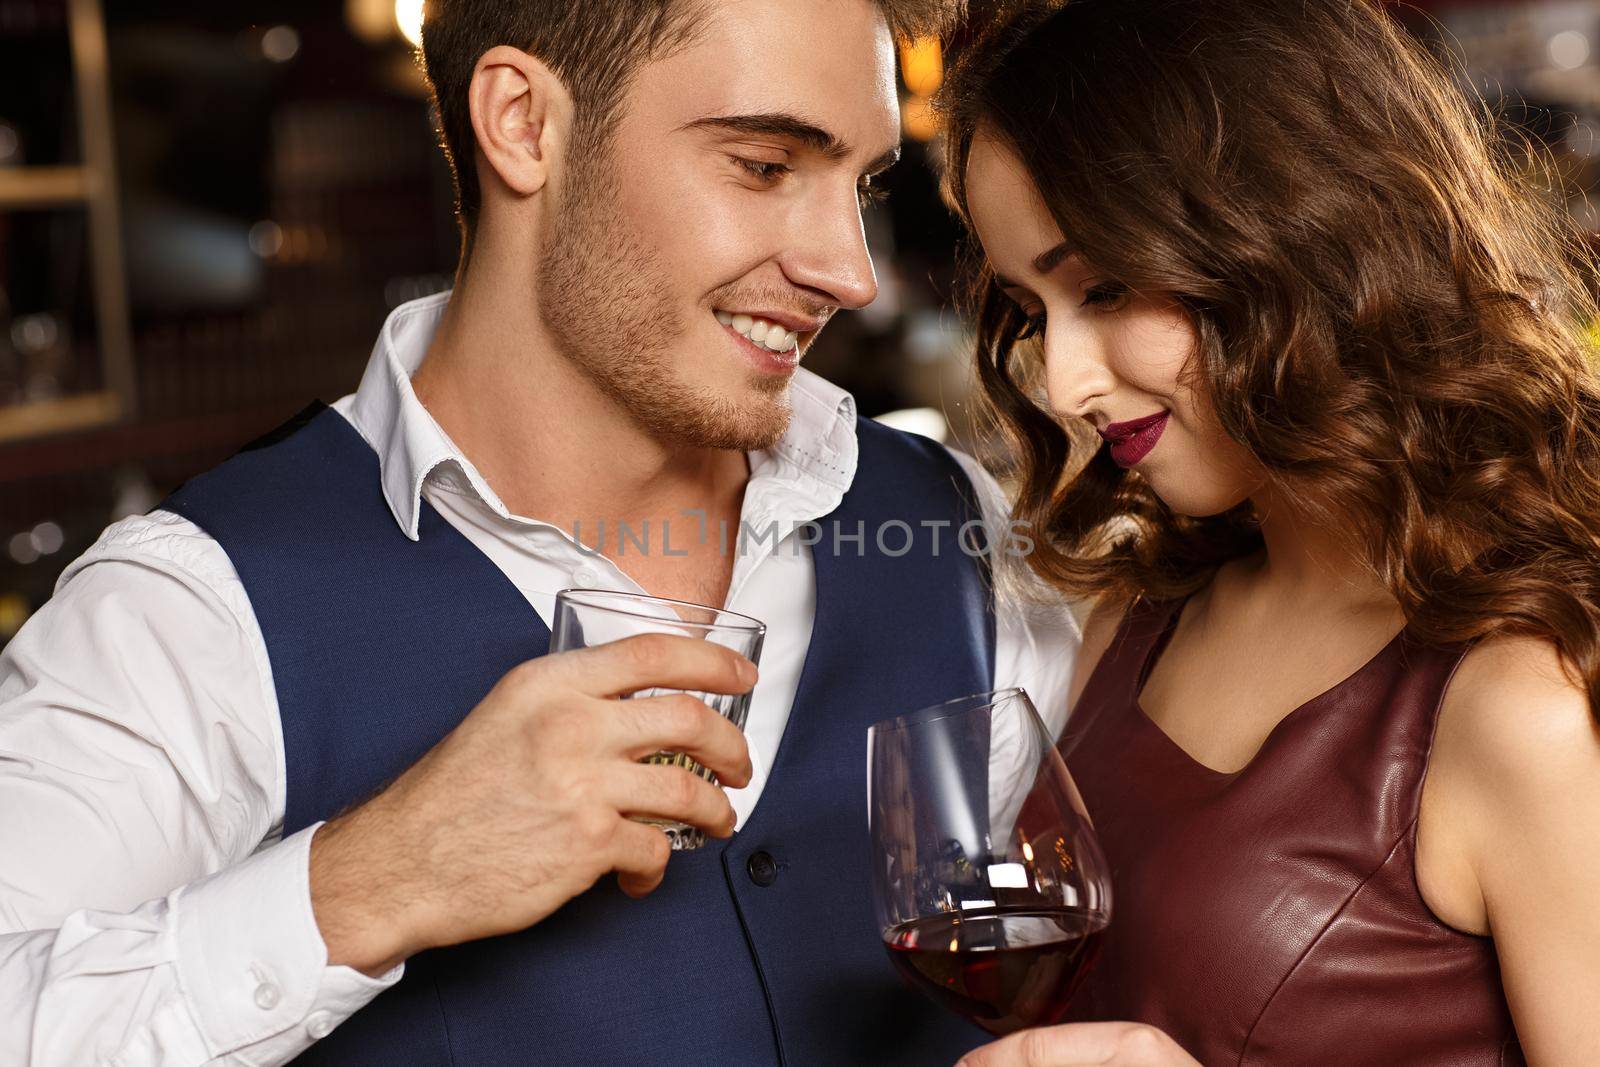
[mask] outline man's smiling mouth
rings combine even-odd
[[[774,353],[781,354],[791,352],[798,343],[798,334],[775,322],[741,313],[735,314],[718,310],[714,313],[718,321],[758,345]]]

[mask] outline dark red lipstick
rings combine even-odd
[[[1139,419],[1109,424],[1097,432],[1109,443],[1112,460],[1122,467],[1129,468],[1143,460],[1155,446],[1163,433],[1170,415],[1167,410]]]

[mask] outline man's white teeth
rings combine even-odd
[[[718,310],[715,315],[720,324],[730,327],[759,345],[778,353],[788,352],[796,346],[797,336],[778,324],[744,314],[732,314]]]

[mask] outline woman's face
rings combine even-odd
[[[1206,396],[1184,372],[1198,341],[1189,317],[1176,302],[1153,295],[1135,295],[1072,252],[1017,156],[1008,146],[980,131],[971,148],[966,178],[969,212],[988,260],[1002,288],[1030,320],[1029,333],[1042,335],[1049,405],[1059,418],[1085,420],[1100,434],[1116,463],[1137,471],[1174,512],[1195,516],[1219,514],[1246,499],[1261,484],[1260,472],[1245,449],[1221,430]]]

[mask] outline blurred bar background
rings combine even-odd
[[[398,303],[449,287],[458,251],[447,168],[435,146],[425,89],[412,52],[423,0],[170,0],[157,4],[102,0],[0,0],[0,645],[49,597],[59,571],[116,518],[149,509],[174,487],[317,398],[330,402],[355,388],[385,314]],[[808,358],[808,366],[855,393],[863,412],[986,454],[967,417],[971,373],[963,324],[951,305],[957,228],[940,198],[931,160],[937,130],[926,101],[941,79],[940,48],[932,41],[901,50],[907,158],[888,176],[892,197],[867,218],[883,292],[869,309],[834,320]],[[1561,162],[1563,185],[1551,191],[1591,233],[1600,224],[1600,4],[1593,0],[1440,0],[1395,11],[1410,30],[1459,57],[1472,88],[1549,146]]]

